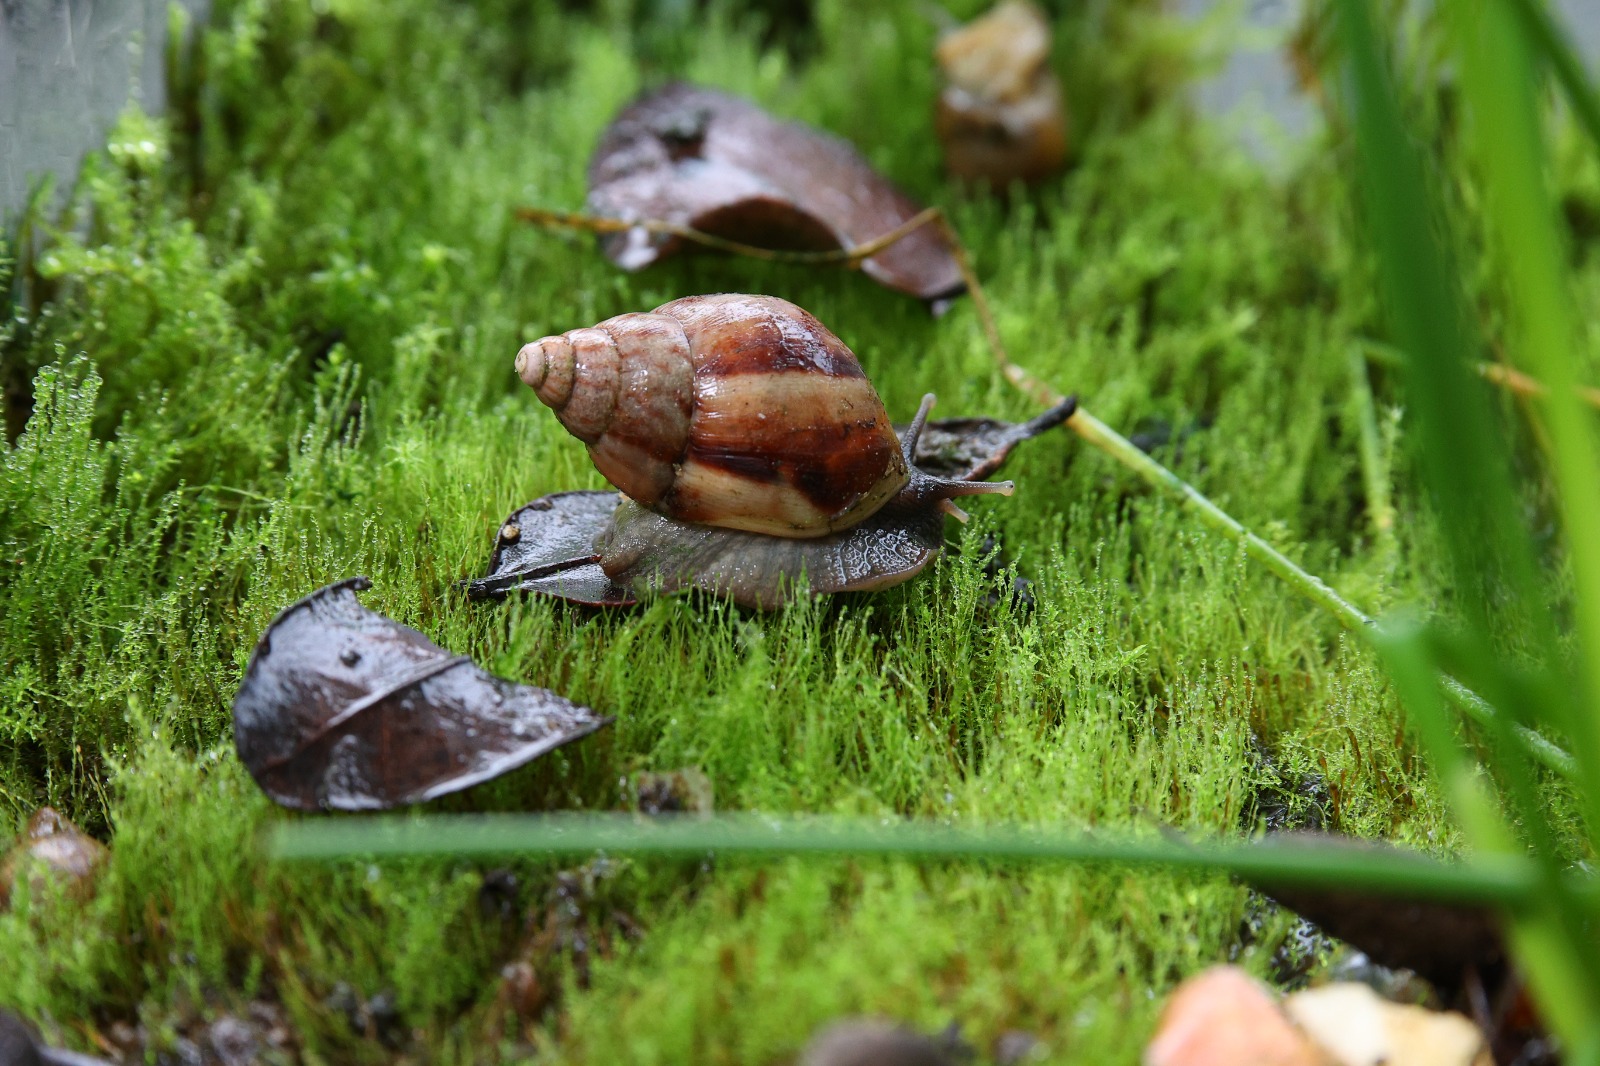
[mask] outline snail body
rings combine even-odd
[[[687,298],[530,343],[517,354],[516,371],[573,435],[583,441],[598,470],[625,495],[595,547],[605,574],[624,583],[653,579],[662,589],[695,586],[731,592],[739,602],[771,607],[788,595],[781,590],[804,579],[818,592],[876,588],[906,580],[924,566],[939,544],[943,513],[965,518],[950,498],[979,493],[1011,493],[1011,482],[991,483],[936,477],[917,469],[911,457],[934,400],[930,394],[902,438],[851,350],[813,316],[790,302],[770,296],[725,294]]]

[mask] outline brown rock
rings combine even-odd
[[[1366,984],[1338,983],[1297,993],[1286,998],[1283,1011],[1340,1066],[1386,1066],[1393,1063],[1409,1066],[1494,1066],[1484,1034],[1467,1018],[1459,1013],[1430,1011],[1418,1006],[1387,1002]]]
[[[1236,967],[1216,967],[1184,982],[1171,996],[1143,1058],[1144,1066],[1329,1066],[1326,1057],[1290,1023],[1267,990]]]
[[[22,877],[29,876],[29,894],[35,897],[46,891],[48,880],[62,883],[69,897],[80,901],[92,894],[95,879],[109,856],[109,850],[51,807],[43,807],[34,813],[21,837],[0,864],[0,907],[8,907],[14,890]]]

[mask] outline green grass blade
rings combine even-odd
[[[1436,860],[1417,853],[1316,838],[1249,844],[1187,844],[1170,840],[1106,839],[1086,834],[1003,825],[975,827],[850,819],[730,814],[710,818],[682,817],[642,818],[618,813],[350,818],[307,820],[279,824],[266,839],[269,852],[280,859],[333,859],[354,857],[457,856],[540,853],[575,854],[604,851],[659,855],[824,855],[1031,863],[1076,863],[1229,872],[1251,879],[1300,886],[1336,885],[1340,888],[1402,896],[1510,906],[1524,904],[1535,873],[1531,862],[1516,856],[1496,856],[1459,863]]]
[[[1567,98],[1577,120],[1596,145],[1600,149],[1600,96],[1588,80],[1582,61],[1570,44],[1566,35],[1541,0],[1507,0],[1521,24],[1534,49],[1549,65]]]
[[[1585,690],[1560,724],[1569,732],[1586,782],[1590,834],[1600,833],[1600,724],[1592,701],[1600,694],[1600,453],[1591,419],[1576,393],[1579,376],[1574,348],[1579,335],[1554,208],[1543,171],[1545,154],[1526,42],[1510,5],[1456,3],[1452,20],[1463,58],[1462,87],[1472,115],[1467,132],[1485,182],[1487,215],[1500,253],[1497,264],[1508,282],[1518,362],[1550,386],[1548,400],[1530,416],[1544,415],[1574,581],[1574,611]]]
[[[1517,509],[1486,388],[1471,371],[1471,357],[1478,347],[1450,258],[1435,229],[1438,213],[1423,160],[1401,117],[1394,81],[1386,68],[1387,56],[1366,0],[1340,0],[1338,5],[1348,61],[1365,223],[1377,259],[1384,302],[1397,346],[1404,355],[1407,406],[1415,412],[1415,441],[1427,482],[1448,537],[1457,589],[1478,629],[1486,629],[1488,610],[1483,586],[1489,575],[1502,574],[1518,596],[1534,597],[1538,586],[1526,539],[1514,522]]]

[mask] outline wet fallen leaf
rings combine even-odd
[[[974,1051],[960,1039],[959,1032],[953,1027],[940,1034],[929,1036],[890,1022],[872,1019],[858,1019],[835,1023],[822,1031],[809,1042],[798,1060],[799,1066],[957,1066],[973,1061]]]
[[[358,577],[327,586],[284,610],[260,638],[234,703],[235,742],[241,758],[262,788],[279,804],[296,809],[372,810],[425,801],[494,778],[600,728],[610,721],[553,693],[492,676],[463,656],[452,655],[416,631],[360,606],[355,593],[371,586],[369,579]]]
[[[624,607],[636,604],[638,597],[631,589],[613,582],[600,567],[596,541],[607,526],[622,497],[614,491],[571,491],[540,497],[512,513],[500,527],[486,577],[465,583],[467,594],[473,599],[499,598],[513,591],[530,592],[595,607]]]
[[[920,208],[866,162],[848,142],[800,123],[781,121],[744,99],[711,89],[675,82],[629,103],[604,132],[590,164],[587,209],[596,215],[627,220],[658,219],[757,247],[793,251],[849,250],[889,233],[918,215]],[[881,284],[937,305],[964,291],[961,269],[940,227],[926,224],[861,262],[861,270]],[[624,269],[635,271],[683,248],[682,237],[635,228],[601,238],[607,256]]]
[[[1329,985],[1296,993],[1285,999],[1284,1012],[1340,1066],[1383,1066],[1400,1063],[1409,1066],[1494,1066],[1484,1035],[1468,1018],[1453,1012],[1436,1012],[1412,1005],[1395,1004],[1382,999],[1368,985],[1348,983]]]
[[[547,595],[586,606],[626,607],[639,600],[631,582],[637,576],[622,567],[613,580],[600,568],[601,538],[610,534],[614,556],[658,559],[663,543],[668,543],[682,581],[667,573],[656,588],[663,593],[690,586],[702,575],[711,575],[737,599],[745,587],[760,592],[771,587],[771,572],[761,569],[772,554],[763,534],[685,537],[682,525],[669,522],[609,491],[575,491],[544,496],[515,511],[500,525],[487,576],[463,583],[470,598],[500,598],[514,591]],[[856,560],[860,570],[892,575],[915,573],[927,564],[943,541],[942,517],[901,528],[890,515],[881,514],[845,531],[809,541],[817,560],[805,573],[814,592],[833,592],[850,580],[850,573],[837,572],[839,560]],[[1016,445],[1065,421],[1076,407],[1071,400],[1023,424],[987,419],[935,420],[926,426],[916,451],[918,465],[931,475],[975,481],[987,478],[1002,465]],[[795,572],[785,575],[798,581],[800,564],[791,556],[782,565]]]
[[[1306,918],[1328,934],[1350,944],[1384,967],[1410,969],[1451,995],[1461,988],[1465,974],[1470,968],[1485,978],[1504,967],[1506,956],[1498,921],[1492,911],[1482,908],[1392,898],[1333,889],[1282,886],[1258,880],[1255,886],[1276,902]],[[1268,834],[1279,840],[1322,837],[1342,847],[1385,848],[1389,845],[1308,833]]]
[[[1067,155],[1067,126],[1060,85],[1048,63],[1051,46],[1050,26],[1042,10],[1026,0],[1004,0],[983,16],[941,38],[935,53],[946,81],[936,109],[936,131],[944,147],[947,170],[957,177],[1003,187],[1013,181],[1036,181],[1061,169]]]
[[[1219,966],[1186,980],[1175,990],[1162,1013],[1156,1033],[1144,1051],[1143,1066],[1328,1066],[1329,1060],[1285,1016],[1267,989],[1235,967]]]
[[[1000,468],[1018,444],[1061,424],[1075,412],[1077,404],[1075,396],[1022,424],[982,418],[932,420],[926,426],[915,451],[917,464],[924,472],[946,478],[977,481],[986,479]],[[908,426],[898,423],[894,428],[902,437]]]
[[[1410,969],[1448,993],[1459,988],[1468,967],[1483,972],[1502,968],[1506,957],[1497,921],[1490,910],[1429,902],[1400,900],[1331,890],[1281,887],[1263,890],[1275,901],[1309,920],[1327,934],[1354,946],[1378,964],[1393,969]]]
[[[92,894],[94,882],[109,856],[109,850],[51,807],[42,807],[32,815],[22,835],[0,864],[0,907],[9,906],[13,891],[22,878],[27,878],[31,897],[37,898],[48,889],[47,882],[61,884],[70,898],[82,900]]]

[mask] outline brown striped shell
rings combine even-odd
[[[852,352],[811,314],[789,302],[772,296],[725,294],[678,299],[647,313],[632,313],[525,345],[516,358],[516,372],[584,445],[605,478],[643,507],[679,521],[793,538],[819,537],[858,524],[905,490],[912,476],[887,412]]]

